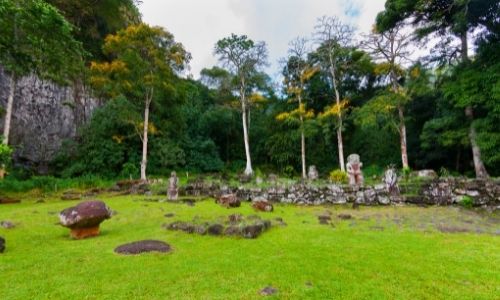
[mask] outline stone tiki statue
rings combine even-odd
[[[177,176],[175,171],[173,171],[172,173],[171,171],[171,176],[169,179],[168,192],[167,192],[169,201],[170,200],[177,200],[178,198],[178,186],[179,180]]]
[[[363,185],[364,180],[361,168],[363,164],[360,161],[360,156],[357,154],[352,154],[348,156],[347,161],[348,161],[346,167],[347,167],[347,171],[349,178],[349,184],[352,185]]]

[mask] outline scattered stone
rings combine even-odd
[[[311,180],[315,180],[319,179],[319,174],[317,170],[315,165],[310,165],[308,169],[308,178]]]
[[[172,171],[169,179],[168,194],[168,196],[167,194],[169,200],[176,200],[178,199],[179,191],[178,186],[179,182],[179,178],[176,176],[176,172],[174,171]]]
[[[187,205],[187,206],[191,206],[191,207],[195,206],[196,201],[193,199],[183,199],[182,202],[183,203]]]
[[[224,232],[224,235],[229,236],[240,236],[242,233],[242,229],[238,226],[233,225],[228,227],[227,227]]]
[[[442,224],[438,224],[436,227],[440,232],[447,233],[462,233],[469,232],[472,231],[468,229],[463,227],[459,227]]]
[[[168,213],[164,215],[166,218],[171,218],[175,216],[175,214],[173,213]]]
[[[318,217],[319,223],[324,225],[329,224],[329,223],[331,220],[331,216],[327,215],[321,215],[319,216]]]
[[[195,227],[194,225],[188,222],[177,221],[169,224],[163,225],[163,227],[170,230],[174,230],[183,231],[187,233],[194,233],[196,228]]]
[[[224,226],[220,224],[211,224],[207,229],[208,234],[218,236],[218,235],[222,235],[224,231]]]
[[[352,215],[343,213],[342,213],[338,215],[338,218],[343,220],[347,220],[352,218]]]
[[[347,157],[348,162],[346,165],[347,171],[349,178],[349,185],[353,186],[354,185],[363,185],[364,181],[363,175],[361,169],[363,165],[358,154],[352,154]]]
[[[21,201],[21,200],[9,198],[10,197],[0,197],[0,204],[13,204],[20,203]]]
[[[5,229],[12,229],[16,227],[14,223],[10,221],[1,221],[0,223],[0,227],[4,228]]]
[[[268,296],[276,294],[278,291],[277,289],[270,286],[268,286],[266,287],[260,291],[260,294],[263,296]]]
[[[254,225],[249,225],[242,228],[242,231],[243,237],[250,239],[252,239],[256,238],[263,232],[264,228],[263,224],[256,224]]]
[[[82,196],[80,193],[73,191],[67,191],[63,193],[61,197],[61,200],[69,201],[74,200],[79,200],[83,197]]]
[[[224,207],[229,208],[240,207],[241,203],[240,202],[237,198],[236,194],[227,194],[219,197],[219,198],[217,201],[217,203]]]
[[[5,249],[5,246],[6,242],[4,238],[0,236],[0,253],[3,253]]]
[[[266,212],[272,212],[273,210],[273,205],[267,201],[256,201],[252,203],[252,207],[256,210]]]
[[[437,178],[438,176],[436,172],[434,170],[430,169],[425,169],[427,170],[419,170],[415,172],[417,177],[433,178]]]
[[[133,255],[150,252],[155,252],[166,253],[171,251],[172,249],[170,245],[164,242],[155,240],[144,240],[130,243],[122,245],[114,249],[115,253],[129,255]]]
[[[229,215],[228,218],[230,223],[233,224],[241,222],[243,219],[243,215],[239,214],[231,214],[233,215]]]
[[[73,207],[68,208],[60,212],[59,217],[61,225],[71,229],[70,236],[76,239],[81,239],[99,235],[99,225],[105,220],[111,218],[111,210],[103,201],[84,201]]]

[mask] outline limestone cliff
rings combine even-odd
[[[88,121],[93,110],[99,105],[99,101],[91,96],[81,83],[70,86],[61,86],[48,81],[41,80],[35,76],[28,76],[20,79],[16,90],[14,101],[9,144],[15,148],[14,157],[15,163],[32,167],[41,174],[48,172],[48,165],[60,148],[64,139],[76,137],[77,130],[81,125]],[[9,77],[0,66],[0,105],[3,111],[6,106],[8,91]],[[3,115],[0,119],[0,129],[4,126]]]

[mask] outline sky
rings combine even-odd
[[[176,41],[181,42],[193,57],[190,63],[190,72],[194,78],[199,78],[200,71],[204,68],[209,68],[217,64],[217,60],[213,53],[214,44],[219,40],[232,34],[244,34],[255,41],[265,41],[269,51],[269,66],[266,71],[273,77],[277,77],[279,73],[279,59],[286,56],[289,42],[298,36],[310,38],[318,17],[326,16],[336,16],[346,23],[356,27],[359,32],[369,32],[375,20],[377,13],[383,10],[385,0],[143,0],[139,8],[145,22],[151,25],[162,26],[175,36]]]

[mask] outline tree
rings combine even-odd
[[[376,60],[382,61],[377,68],[377,73],[387,76],[390,84],[390,94],[383,94],[375,99],[367,108],[371,108],[376,113],[390,113],[394,108],[397,112],[399,118],[397,128],[400,138],[400,143],[402,164],[403,168],[409,168],[407,149],[407,138],[404,111],[404,106],[409,100],[407,93],[400,84],[400,79],[404,77],[405,73],[402,64],[409,56],[408,46],[410,42],[409,35],[402,33],[402,27],[398,26],[381,33],[375,31],[366,37],[362,45],[373,55]]]
[[[180,43],[175,42],[173,35],[160,27],[151,27],[145,24],[138,24],[119,31],[114,35],[110,35],[106,38],[103,50],[105,54],[113,57],[113,61],[100,63],[93,62],[91,66],[92,76],[91,80],[94,86],[112,98],[122,94],[132,101],[143,104],[144,118],[142,124],[142,132],[138,132],[142,142],[141,180],[147,180],[146,175],[148,148],[148,132],[154,130],[154,125],[149,122],[150,105],[154,99],[175,90],[173,84],[176,77],[176,72],[182,71],[190,59],[190,55]]]
[[[453,50],[443,52],[452,56],[451,62],[458,53],[462,63],[467,63],[469,59],[469,50],[468,34],[476,30],[491,31],[498,27],[498,13],[500,4],[496,1],[482,0],[387,0],[384,11],[377,16],[377,27],[379,31],[384,32],[397,26],[403,21],[410,21],[415,28],[416,36],[421,39],[433,34],[445,39],[445,42],[439,44]],[[477,142],[477,133],[474,124],[474,100],[466,106],[464,110],[469,122],[469,139],[472,151],[476,177],[481,178],[489,177],[481,157],[481,151]],[[458,47],[452,47],[454,40],[459,39]],[[449,58],[439,54],[438,59]]]
[[[307,62],[308,49],[307,40],[303,38],[297,38],[290,42],[288,52],[289,56],[285,61],[286,65],[283,72],[285,85],[287,94],[290,96],[292,101],[297,102],[298,106],[297,108],[290,112],[284,112],[277,115],[276,120],[292,122],[298,120],[301,140],[301,155],[302,177],[303,179],[307,179],[305,130],[304,121],[313,117],[315,113],[311,110],[307,110],[304,97],[305,87],[306,83],[317,71],[317,69]]]
[[[80,43],[73,38],[73,28],[54,7],[40,0],[1,0],[0,5],[0,63],[10,76],[9,90],[5,118],[3,136],[3,143],[8,145],[14,97],[18,80],[22,77],[32,73],[43,79],[49,79],[62,83],[72,75],[78,72],[83,65],[83,51]]]
[[[346,49],[351,46],[354,33],[354,29],[350,26],[343,23],[335,17],[325,17],[319,18],[318,23],[315,27],[315,31],[314,35],[317,42],[320,46],[318,50],[322,67],[328,71],[330,77],[332,88],[335,93],[335,97],[336,105],[339,109],[337,115],[338,120],[337,129],[337,135],[339,162],[341,171],[345,171],[344,147],[342,135],[343,125],[343,117],[341,107],[343,106],[339,89],[339,80],[341,77],[342,62],[339,58]]]
[[[248,80],[261,67],[267,64],[267,50],[265,42],[255,42],[244,35],[240,36],[233,34],[231,36],[220,40],[215,44],[214,54],[218,56],[219,61],[232,72],[236,75],[239,82],[239,93],[242,115],[242,120],[246,160],[245,175],[252,175],[253,173],[250,150],[248,119],[249,108],[248,85]]]

